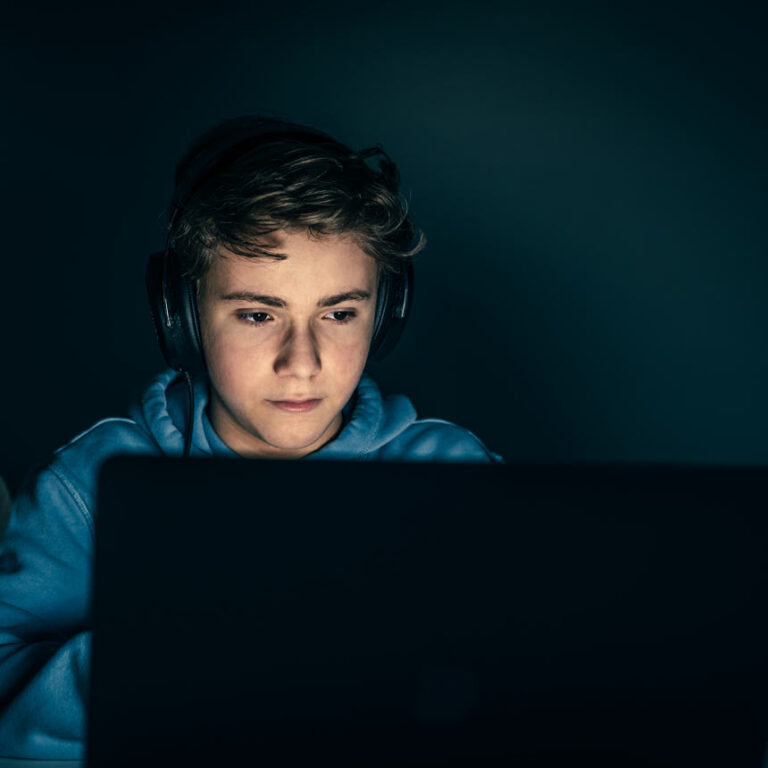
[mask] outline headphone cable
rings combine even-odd
[[[182,372],[187,383],[188,401],[188,415],[185,434],[183,458],[189,457],[194,423],[194,390],[191,376],[186,370]]]

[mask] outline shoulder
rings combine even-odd
[[[57,450],[42,464],[30,473],[14,500],[9,524],[3,536],[3,544],[26,562],[49,562],[44,567],[50,570],[50,563],[45,553],[56,552],[54,560],[61,563],[68,562],[73,569],[68,578],[82,570],[80,553],[89,551],[94,535],[94,517],[99,469],[105,460],[112,456],[125,453],[149,453],[158,452],[149,435],[132,420],[115,418],[99,421]]]
[[[81,454],[87,454],[98,455],[103,453],[108,454],[123,451],[133,452],[137,450],[142,451],[152,446],[157,447],[150,435],[131,418],[114,417],[102,419],[74,437],[67,443],[56,450],[55,455],[62,459],[71,459]]]
[[[55,451],[46,468],[67,490],[72,496],[77,504],[89,512],[94,508],[99,469],[106,460],[114,456],[128,454],[149,454],[158,453],[159,449],[152,437],[133,420],[125,418],[107,418],[99,421]]]
[[[504,463],[501,456],[489,450],[477,436],[469,430],[453,423],[441,419],[427,418],[416,420],[397,437],[381,449],[380,458],[385,459],[412,461],[428,461]]]

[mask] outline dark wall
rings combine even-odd
[[[0,127],[3,178],[3,255],[0,287],[3,351],[0,470],[15,488],[26,468],[102,416],[120,414],[161,365],[145,307],[143,272],[146,255],[163,244],[163,212],[170,195],[173,164],[188,142],[212,123],[235,114],[263,112],[318,126],[356,147],[381,142],[400,165],[415,217],[431,240],[418,263],[417,307],[400,349],[374,372],[385,390],[409,393],[421,415],[448,418],[472,429],[493,449],[515,459],[761,462],[768,458],[766,255],[767,176],[766,17],[763,4],[688,4],[500,2],[286,4],[270,10],[253,4],[113,4],[14,11],[1,29],[5,116]]]

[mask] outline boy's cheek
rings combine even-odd
[[[256,368],[260,368],[259,362],[264,356],[250,346],[239,344],[230,337],[209,332],[203,337],[205,355],[211,378],[235,381],[240,378],[252,378]]]

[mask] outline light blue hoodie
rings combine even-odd
[[[104,419],[55,452],[53,459],[19,495],[13,506],[11,520],[0,546],[0,757],[79,759],[83,757],[90,640],[88,613],[93,552],[96,485],[99,468],[108,457],[120,454],[182,455],[187,404],[186,383],[171,369],[158,376],[126,418]],[[383,398],[375,382],[365,375],[343,413],[345,422],[337,438],[303,459],[501,462],[501,457],[489,451],[471,432],[440,419],[418,419],[410,400],[399,395]],[[209,396],[206,382],[196,382],[191,456],[236,456],[216,434],[205,412]]]

